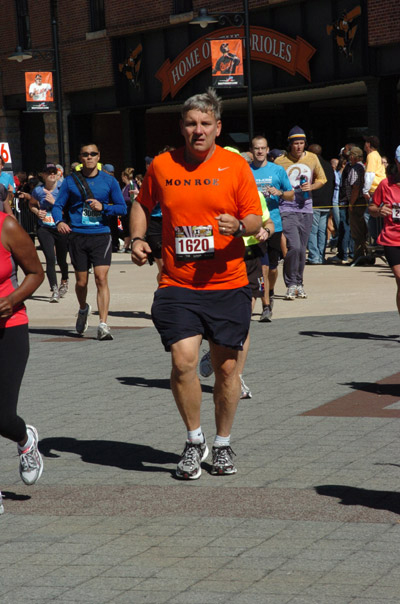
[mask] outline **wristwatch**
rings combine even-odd
[[[233,237],[240,237],[245,235],[246,233],[246,228],[242,221],[239,221],[239,225],[236,231],[233,233]]]
[[[268,227],[264,227],[264,230],[268,233],[268,237],[272,236],[271,235],[271,232],[269,228]]]
[[[131,245],[136,241],[138,240],[145,241],[145,239],[141,237],[136,237],[132,238],[130,242],[131,244]]]

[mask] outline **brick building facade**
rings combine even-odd
[[[116,165],[118,171],[127,165],[134,165],[141,172],[145,154],[154,154],[165,144],[181,144],[177,129],[180,105],[187,96],[203,90],[211,83],[211,69],[193,70],[193,54],[185,57],[186,49],[194,48],[199,40],[205,49],[210,36],[219,37],[224,26],[218,23],[203,29],[187,22],[206,4],[199,0],[162,0],[131,2],[123,0],[11,0],[7,18],[7,35],[0,39],[2,83],[0,94],[0,138],[10,144],[14,168],[38,168],[46,161],[59,161],[57,133],[61,129],[54,112],[30,114],[25,111],[24,71],[51,71],[55,64],[43,50],[59,47],[65,163],[75,160],[80,141],[92,139],[100,143],[103,160]],[[361,142],[363,133],[374,132],[381,136],[383,149],[389,156],[400,141],[399,105],[400,49],[400,19],[395,0],[249,0],[251,63],[255,131],[265,131],[273,146],[284,147],[289,127],[298,123],[308,132],[309,139],[321,143],[327,155],[333,156],[349,138]],[[225,103],[222,142],[247,146],[248,117],[246,89],[221,90]],[[303,66],[286,67],[273,49],[283,40],[298,58],[307,51],[309,56]],[[134,49],[141,49],[137,86],[133,85],[125,66]],[[8,60],[17,47],[33,50],[33,58],[20,62]],[[213,2],[208,5],[209,14],[222,15],[227,2]],[[229,4],[229,13],[243,11],[243,1]],[[182,75],[184,85],[173,87]],[[346,11],[351,19],[342,19]],[[343,39],[347,40],[348,47],[343,48]]]

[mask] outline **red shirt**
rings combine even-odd
[[[250,214],[263,215],[255,180],[247,163],[241,156],[216,146],[214,153],[207,161],[197,165],[187,164],[184,159],[184,148],[157,156],[148,169],[137,199],[150,212],[159,201],[162,212],[162,254],[164,264],[159,287],[176,286],[199,290],[211,290],[234,289],[248,284],[246,269],[243,258],[244,245],[241,237],[224,236],[219,233],[216,217],[225,212],[240,220]],[[198,253],[196,257],[190,256],[194,249]]]
[[[380,245],[387,246],[400,246],[400,183],[396,182],[397,176],[390,176],[380,182],[373,195],[373,203],[379,206],[383,203],[389,205],[392,209],[392,214],[384,217],[384,221],[382,230],[377,240]],[[393,222],[393,214],[398,214],[399,218],[394,220],[399,220],[399,222]]]
[[[10,251],[6,250],[2,243],[1,237],[4,221],[7,217],[7,214],[0,212],[0,298],[6,297],[12,293],[18,286],[16,275],[16,267]],[[23,303],[22,303],[15,307],[14,307],[12,316],[6,319],[4,318],[0,318],[0,328],[7,328],[25,324],[28,323],[28,319],[25,307]]]

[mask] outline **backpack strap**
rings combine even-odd
[[[74,170],[71,174],[78,188],[81,193],[84,200],[89,199],[95,199],[93,194],[84,176],[84,175],[79,172],[75,171]]]

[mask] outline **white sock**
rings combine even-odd
[[[104,322],[100,322],[99,324],[100,326],[104,326],[107,327],[107,324]]]
[[[31,432],[27,432],[28,439],[26,443],[22,446],[18,444],[18,449],[19,451],[23,451],[28,449],[33,445],[34,441],[33,436]]]
[[[230,435],[226,437],[216,435],[213,446],[218,447],[225,446],[229,446],[230,444]]]
[[[206,442],[205,441],[201,426],[198,429],[190,431],[188,429],[187,436],[187,440],[195,444],[198,444]]]

